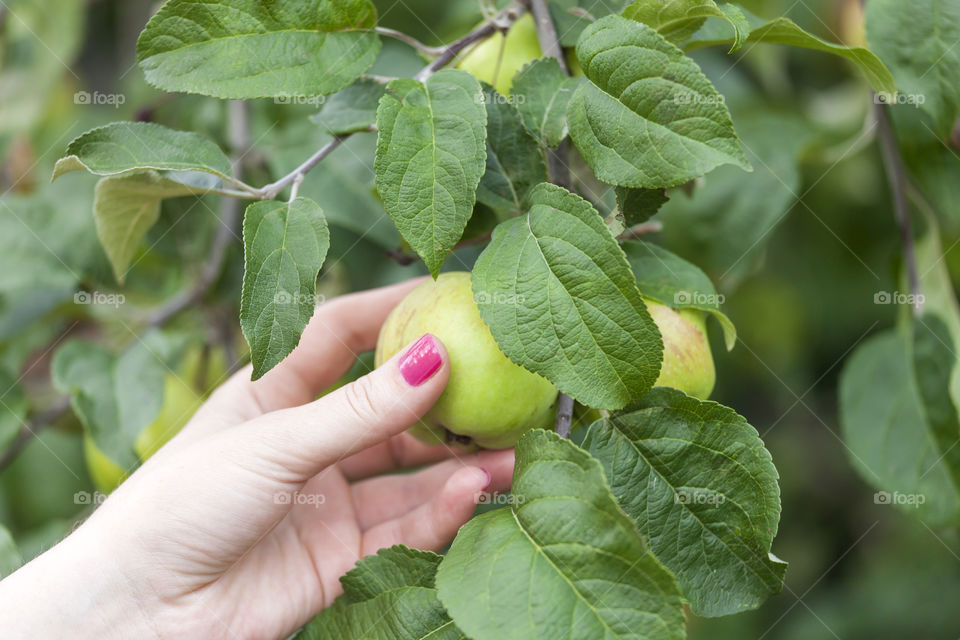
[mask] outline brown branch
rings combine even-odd
[[[638,238],[648,234],[657,233],[662,230],[662,223],[658,221],[647,221],[633,226],[627,229],[616,238],[618,242]]]
[[[888,111],[889,107],[881,102],[874,93],[875,111],[879,137],[885,166],[893,197],[894,212],[904,253],[904,257],[907,273],[908,286],[913,300],[919,301],[921,293],[915,251],[914,239],[906,192],[908,181],[907,174],[897,141],[895,131]],[[921,308],[920,303],[916,302],[912,306],[914,315],[919,315]]]
[[[573,398],[561,392],[558,397],[555,429],[556,433],[562,437],[566,438],[570,438],[574,402]]]
[[[0,458],[0,472],[9,467],[22,451],[38,434],[41,430],[63,417],[70,409],[70,401],[68,397],[60,397],[56,403],[24,424],[13,443],[9,446]]]

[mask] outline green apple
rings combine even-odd
[[[153,455],[183,427],[203,402],[203,398],[182,376],[170,373],[165,378],[163,403],[159,413],[152,423],[140,432],[134,444],[134,449],[141,460],[145,461]]]
[[[527,63],[542,56],[532,15],[528,13],[517,20],[508,30],[506,36],[498,33],[473,47],[458,64],[458,68],[471,72],[477,78],[492,85],[500,93],[505,96],[509,94],[514,75]],[[500,58],[501,47],[504,49]]]
[[[120,485],[127,477],[125,469],[118,465],[98,448],[90,434],[85,434],[83,440],[83,450],[88,472],[95,486],[104,493],[110,493]]]
[[[407,344],[426,333],[431,333],[442,341],[449,355],[450,375],[447,387],[429,413],[410,432],[426,443],[451,443],[470,448],[478,447],[492,449],[512,447],[527,430],[539,427],[548,428],[553,425],[557,390],[548,380],[513,363],[502,352],[482,319],[472,291],[470,274],[466,272],[443,273],[435,280],[426,281],[408,294],[390,314],[382,327],[374,361],[378,367]]]
[[[701,399],[709,398],[715,383],[715,369],[705,326],[706,312],[691,308],[677,310],[650,299],[645,299],[646,305],[662,336],[664,346],[663,359],[659,377],[654,385],[676,388],[691,396]]]

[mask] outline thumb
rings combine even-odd
[[[235,440],[248,455],[256,456],[258,463],[254,468],[261,468],[264,462],[275,468],[278,479],[294,483],[304,483],[327,467],[346,457],[386,440],[413,425],[431,408],[446,386],[449,376],[449,360],[442,343],[433,335],[425,334],[372,372],[309,404],[270,413],[244,425],[234,434]]]

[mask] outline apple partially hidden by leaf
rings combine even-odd
[[[450,379],[445,390],[429,413],[410,432],[423,442],[456,444],[463,447],[496,449],[513,446],[526,431],[535,428],[550,428],[554,421],[557,390],[548,380],[515,364],[502,353],[481,316],[473,295],[470,274],[466,272],[443,273],[435,280],[426,281],[408,294],[391,313],[382,327],[377,346],[375,362],[378,367],[410,342],[427,333],[437,336],[446,347],[450,362]]]
[[[515,75],[524,65],[542,55],[532,14],[527,13],[520,18],[508,29],[506,36],[498,33],[473,47],[456,66],[471,73],[478,79],[492,85],[502,95],[508,95]],[[501,58],[501,47],[503,51]]]
[[[662,367],[655,386],[664,386],[674,388],[699,399],[707,399],[713,390],[715,382],[715,368],[705,327],[706,313],[697,309],[686,308],[677,310],[650,299],[645,299],[646,306],[661,334],[664,346]]]

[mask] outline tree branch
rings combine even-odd
[[[657,233],[662,230],[662,223],[658,221],[647,221],[633,226],[627,229],[616,238],[618,242],[638,238],[648,234]]]
[[[70,399],[66,397],[60,397],[57,402],[46,410],[24,424],[13,443],[9,446],[0,459],[0,472],[6,469],[16,458],[19,454],[42,429],[57,421],[70,410]]]
[[[573,398],[561,392],[558,397],[557,406],[557,412],[555,430],[557,434],[564,438],[570,438],[574,402]]]
[[[908,286],[914,303],[912,307],[914,315],[919,315],[921,308],[919,302],[921,293],[915,251],[914,239],[906,194],[908,181],[907,174],[899,148],[887,105],[880,102],[874,93],[875,112],[884,162],[893,197],[894,211],[899,230],[907,273]]]
[[[545,0],[529,0],[530,10],[533,16],[540,46],[544,55],[554,58],[559,64],[565,75],[570,75],[553,21]]]
[[[407,44],[428,56],[441,56],[445,49],[443,46],[437,47],[433,47],[425,44],[413,37],[403,32],[388,28],[378,26],[373,30],[379,35],[396,39]]]

